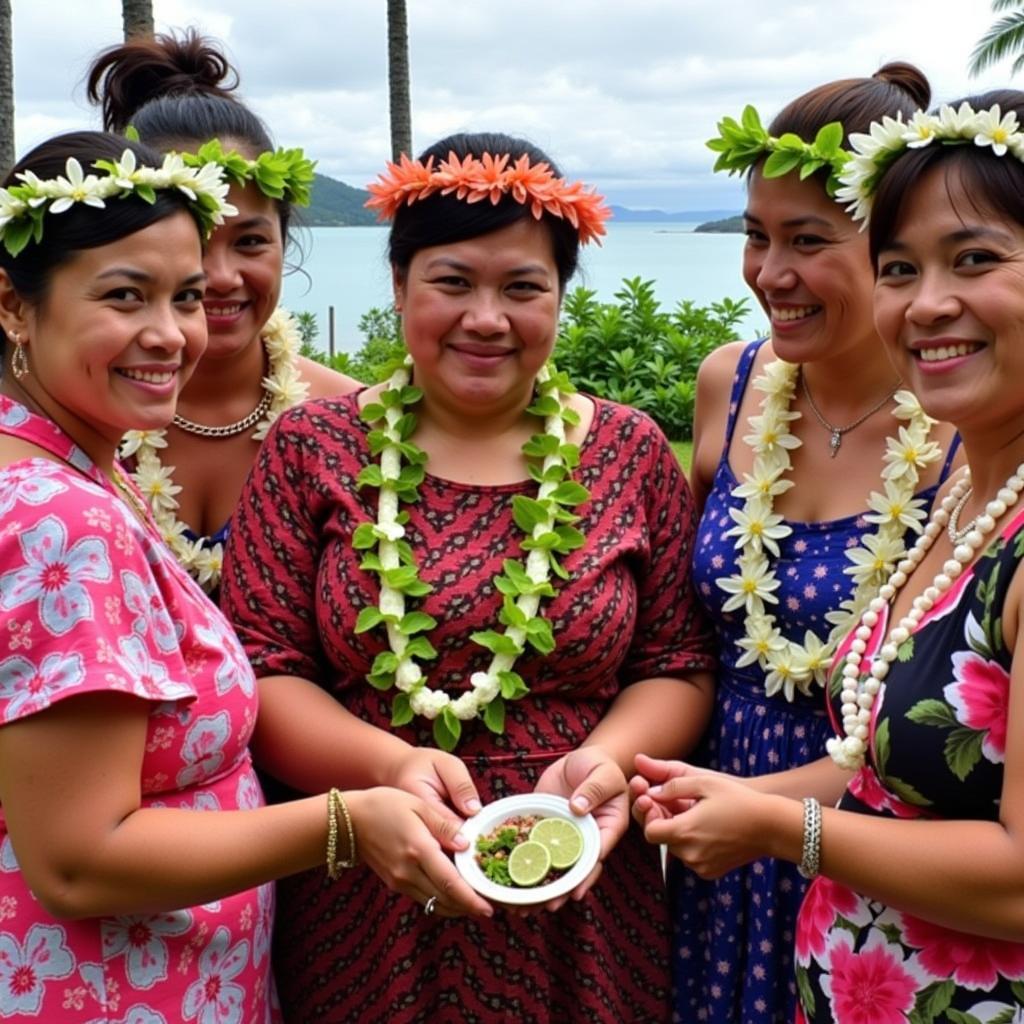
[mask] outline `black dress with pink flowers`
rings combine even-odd
[[[854,776],[840,804],[843,809],[886,817],[997,820],[1003,779],[1012,655],[1004,641],[1002,604],[1024,551],[1024,515],[1021,511],[975,563],[935,605],[900,651],[876,703],[868,763]],[[955,931],[870,899],[822,876],[810,886],[797,923],[796,969],[801,1005],[796,1020],[845,1024],[873,1024],[934,1021],[943,1024],[991,1024],[1024,1020],[1024,945]],[[889,630],[884,616],[867,647],[872,653]],[[838,717],[838,669],[831,687],[832,717]],[[840,667],[849,638],[835,661]]]

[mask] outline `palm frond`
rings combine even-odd
[[[992,25],[979,41],[972,52],[968,69],[971,76],[976,75],[1005,58],[1024,50],[1024,9],[1001,19]]]
[[[993,13],[998,13],[1015,8],[1024,7],[1024,0],[992,0],[991,6]]]

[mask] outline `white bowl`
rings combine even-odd
[[[467,819],[461,830],[469,842],[468,848],[456,853],[454,859],[457,869],[470,886],[485,898],[504,904],[525,905],[541,903],[568,893],[588,876],[598,861],[600,849],[600,835],[596,821],[590,813],[580,817],[572,812],[566,798],[546,793],[532,793],[503,798],[487,805],[475,815]],[[583,835],[583,849],[579,860],[563,876],[547,884],[523,888],[500,885],[485,876],[476,859],[476,842],[479,836],[490,832],[508,818],[523,815],[564,818],[575,823]]]

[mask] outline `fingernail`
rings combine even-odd
[[[650,795],[655,796],[659,795],[663,788],[659,785],[656,786],[652,786],[648,791]]]
[[[466,806],[467,810],[470,814],[474,814],[480,811],[481,807],[480,800],[472,799],[467,802]]]
[[[578,796],[572,799],[571,803],[574,809],[582,813],[589,811],[590,805],[586,798]]]
[[[454,844],[460,848],[464,848],[468,845],[468,841],[462,832],[457,832],[453,838]]]

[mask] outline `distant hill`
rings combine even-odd
[[[729,215],[733,211],[723,210],[708,210],[696,211],[668,212],[658,209],[633,209],[615,205],[611,205],[612,219],[621,222],[695,223]]]
[[[695,228],[695,232],[712,233],[742,233],[744,230],[743,215],[734,215],[723,219],[715,220],[700,224]]]
[[[302,221],[309,226],[366,226],[378,223],[375,212],[363,208],[365,201],[370,198],[369,193],[324,175],[315,174],[310,207],[301,210]]]

